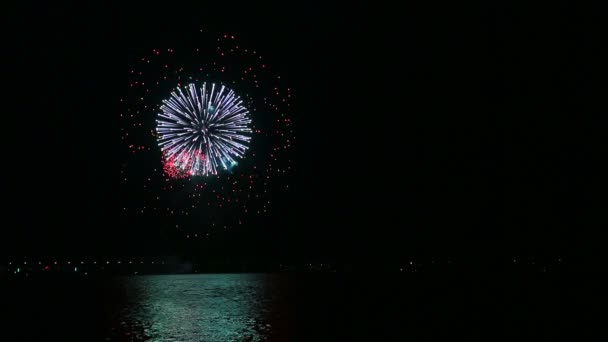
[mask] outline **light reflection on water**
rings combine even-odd
[[[113,337],[109,340],[156,341],[265,341],[271,334],[273,329],[271,319],[274,299],[272,285],[268,275],[244,274],[211,274],[207,275],[182,275],[144,276],[128,278],[124,284],[127,301],[117,318],[119,326],[114,329]]]

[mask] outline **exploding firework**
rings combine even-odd
[[[183,231],[186,236],[205,237],[219,230],[248,222],[252,215],[265,215],[289,188],[289,175],[292,169],[291,150],[294,140],[291,115],[292,90],[256,50],[241,45],[233,35],[225,34],[217,36],[202,31],[198,37],[187,40],[201,42],[198,46],[153,49],[135,62],[129,72],[128,95],[121,100],[123,106],[120,116],[122,120],[121,137],[128,151],[120,172],[124,187],[122,209],[129,220],[151,222]]]
[[[200,175],[216,174],[220,166],[226,170],[237,163],[237,159],[242,158],[248,147],[251,121],[248,110],[242,105],[242,100],[231,90],[222,85],[218,91],[214,83],[208,90],[207,84],[203,83],[199,90],[194,84],[189,84],[185,92],[180,88],[173,92],[170,99],[164,101],[157,122],[157,130],[159,142],[165,160],[171,162],[175,168],[193,176]]]

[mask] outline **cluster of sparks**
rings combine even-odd
[[[189,84],[184,92],[179,87],[176,92],[172,92],[170,100],[164,100],[157,121],[157,129],[159,145],[163,154],[166,169],[173,169],[177,172],[168,172],[169,175],[187,174],[193,176],[206,176],[210,174],[216,175],[220,166],[226,170],[231,166],[237,164],[237,159],[242,158],[248,148],[251,121],[248,110],[242,105],[242,100],[231,90],[222,85],[217,92],[215,83],[211,85],[210,90],[204,82],[199,90],[194,84]]]
[[[184,236],[208,236],[221,229],[247,222],[251,215],[267,213],[271,208],[271,200],[289,190],[288,179],[292,169],[291,150],[294,140],[291,116],[292,91],[255,50],[241,46],[233,35],[223,34],[215,37],[201,31],[201,47],[154,49],[136,62],[129,72],[128,96],[122,99],[123,109],[120,114],[122,121],[121,137],[129,152],[119,174],[125,187],[124,203],[120,206],[129,219],[151,218],[154,222],[176,228],[184,232]]]

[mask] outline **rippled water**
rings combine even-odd
[[[599,320],[600,315],[588,314],[583,310],[563,310],[561,299],[563,295],[559,279],[520,277],[473,277],[469,275],[418,275],[404,276],[370,273],[333,274],[284,274],[280,275],[232,274],[141,276],[111,278],[73,277],[0,280],[0,341],[77,341],[81,342],[198,341],[341,341],[434,340],[473,339],[494,340],[499,336],[507,336],[510,341],[533,337],[539,340],[556,340],[567,330],[570,320],[564,318],[566,312],[574,312],[586,321]]]
[[[124,284],[127,300],[119,313],[120,326],[113,329],[114,337],[119,338],[126,334],[136,340],[163,341],[263,341],[272,335],[273,307],[279,299],[276,291],[280,290],[271,276],[243,274],[219,274],[210,275],[147,276],[128,278]]]

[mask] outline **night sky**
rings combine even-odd
[[[604,111],[595,104],[607,89],[598,69],[606,70],[600,52],[605,44],[596,10],[554,3],[549,7],[498,5],[472,8],[407,5],[395,9],[354,0],[341,5],[322,2],[246,4],[168,4],[161,5],[49,4],[24,5],[7,11],[3,33],[3,166],[2,171],[3,223],[0,235],[2,256],[111,256],[200,255],[222,259],[265,256],[274,260],[324,260],[338,262],[394,261],[414,256],[453,256],[484,264],[509,256],[596,256],[602,247],[597,235],[606,221],[601,208],[597,178],[606,155]],[[200,28],[237,34],[241,41],[258,49],[295,91],[293,117],[297,139],[293,152],[292,192],[276,195],[274,212],[218,236],[191,243],[149,219],[124,224],[118,201],[123,197],[119,174],[126,150],[120,140],[119,99],[126,94],[130,64],[155,47],[186,46]]]

